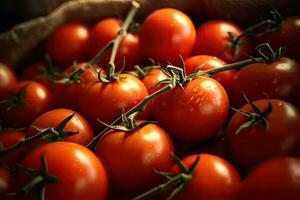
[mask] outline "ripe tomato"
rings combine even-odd
[[[122,23],[119,19],[113,18],[109,18],[101,20],[97,23],[91,31],[91,39],[89,49],[90,58],[94,56],[104,47],[112,40],[116,37],[121,28]],[[127,70],[133,69],[133,66],[141,63],[140,47],[139,40],[139,36],[133,33],[127,32],[124,36],[120,43],[117,53],[115,62],[117,69],[121,69],[123,65],[123,61],[125,60],[125,65]],[[106,53],[100,63],[100,67],[105,67],[108,63],[110,57],[111,51],[108,52],[110,53]]]
[[[230,39],[228,32],[232,34],[235,39],[241,33],[241,29],[237,25],[227,21],[219,20],[213,20],[204,24],[197,29],[197,36],[195,45],[194,50],[194,55],[202,55],[200,54],[215,56],[229,63],[240,61],[246,59],[251,53],[250,39],[247,37],[242,37],[240,42],[245,42],[249,44],[238,46],[238,52],[235,56],[234,49],[230,46],[229,48],[225,49],[227,45],[231,45]]]
[[[60,27],[53,33],[49,36],[47,40],[45,45],[46,51],[51,56],[53,60],[59,64],[65,65],[72,64],[75,60],[80,61],[85,57],[86,51],[88,47],[90,36],[88,28],[84,24],[78,23],[70,23]]]
[[[154,124],[148,124],[132,132],[115,131],[111,131],[99,141],[96,147],[96,154],[104,163],[110,176],[113,187],[120,191],[132,194],[143,192],[158,184],[163,180],[160,175],[155,173],[153,169],[167,171],[173,166],[173,159],[171,154],[174,150],[172,142],[167,133],[160,127]],[[138,121],[139,124],[142,121]]]
[[[203,141],[217,134],[223,127],[228,111],[229,101],[225,89],[216,81],[208,77],[201,76],[180,87],[179,86],[171,90],[166,92],[154,99],[153,104],[152,111],[154,119],[171,134],[178,139],[185,141]]]
[[[166,79],[169,77],[163,71],[159,69],[153,68],[141,79],[147,89],[149,94],[151,94],[155,92],[163,87],[163,84],[160,84],[156,86],[155,85],[161,81]],[[154,86],[156,87],[153,87]]]
[[[300,86],[300,65],[295,61],[285,57],[283,57],[272,63],[257,63],[249,65],[243,68],[236,74],[232,88],[232,102],[234,106],[239,107],[246,103],[243,97],[243,91],[249,99],[254,100],[263,99],[267,96],[264,95],[267,94],[269,98],[278,99],[290,102],[298,102],[300,98],[299,88]]]
[[[8,89],[15,85],[17,82],[17,78],[13,70],[6,65],[2,63],[0,63],[0,98],[2,98],[6,95],[3,93],[6,93]]]
[[[81,94],[79,98],[79,102],[78,107],[79,111],[85,118],[89,120],[93,127],[100,131],[104,127],[97,119],[108,124],[120,117],[123,110],[127,111],[133,107],[145,98],[148,94],[147,90],[141,81],[137,78],[132,75],[128,74],[120,74],[120,79],[114,81],[110,83],[104,83],[98,80],[89,82],[85,87]],[[140,116],[143,118],[147,118],[148,114],[147,112],[143,112],[144,116]]]
[[[242,130],[237,134],[235,133],[241,125],[249,121],[249,118],[237,112],[233,115],[228,124],[225,137],[228,149],[233,159],[240,168],[244,170],[248,170],[254,167],[258,164],[264,161],[281,156],[299,154],[300,146],[300,117],[297,108],[286,102],[285,101],[271,99],[272,111],[266,118],[269,124],[267,128],[256,126],[249,127]],[[265,110],[268,106],[270,100],[263,99],[253,102],[261,111]],[[250,112],[255,112],[248,103],[239,110]]]
[[[0,133],[0,144],[2,144],[4,148],[8,148],[20,142],[25,139],[26,135],[26,133],[25,132],[17,131],[7,131],[9,132]],[[0,158],[1,163],[8,165],[12,165],[13,164],[21,159],[25,150],[24,148],[20,148],[14,152],[2,158]]]
[[[55,142],[43,145],[29,154],[23,161],[22,164],[23,165],[34,170],[41,170],[41,160],[42,154],[44,154],[47,162],[48,170],[48,174],[56,177],[60,180],[55,183],[47,185],[45,195],[45,199],[50,200],[62,200],[66,199],[71,200],[93,200],[106,199],[108,188],[108,182],[106,173],[100,160],[89,150],[83,146],[74,143],[64,142]],[[29,182],[30,176],[24,172],[20,172],[18,177],[22,184],[24,185]]]
[[[276,159],[263,163],[252,171],[241,184],[241,190],[240,199],[243,200],[281,200],[283,199],[296,200],[300,198],[300,192],[299,188],[300,186],[299,177],[300,159],[291,157],[284,157]]]
[[[277,48],[285,46],[286,48],[286,55],[289,57],[296,59],[300,62],[300,43],[298,37],[300,34],[300,17],[298,16],[291,16],[284,20],[283,22],[279,28],[274,32],[269,33],[263,36],[255,38],[255,43],[258,44],[263,43],[265,42],[270,43],[271,47],[277,49]]]
[[[54,85],[54,106],[57,108],[67,108],[75,110],[77,110],[77,106],[79,97],[84,87],[88,82],[93,80],[98,79],[97,75],[96,73],[99,72],[100,68],[99,66],[94,64],[93,66],[94,68],[97,72],[95,73],[91,68],[87,68],[84,72],[77,76],[67,78],[66,82],[64,83],[57,83],[57,81]],[[80,63],[73,67],[71,66],[64,71],[65,75],[69,76],[74,72],[82,67],[85,63]],[[61,80],[64,79],[63,77]]]
[[[197,67],[201,67],[201,70],[205,71],[207,70],[214,69],[222,67],[227,64],[226,63],[226,62],[218,58],[213,56],[203,55],[199,55],[188,58],[184,61],[187,75],[191,74]],[[219,82],[225,88],[228,93],[230,93],[233,82],[234,76],[238,73],[234,70],[227,70],[229,71],[224,71],[216,74],[211,77],[213,78]]]
[[[86,119],[82,117],[79,113],[75,113],[75,114],[72,118],[67,124],[64,129],[64,131],[71,131],[78,132],[78,134],[71,136],[65,137],[65,141],[77,143],[83,145],[87,145],[93,139],[94,135],[93,129],[92,128]],[[36,129],[31,126],[34,126],[42,129],[45,128],[56,127],[59,123],[69,116],[75,112],[71,110],[67,109],[56,109],[47,112],[43,114],[36,119],[34,121],[31,125],[27,132],[27,136],[31,136],[35,135],[39,133]]]
[[[229,200],[234,199],[238,195],[238,191],[240,184],[240,177],[237,171],[230,163],[223,159],[217,156],[208,154],[199,154],[200,158],[199,162],[196,166],[192,174],[192,178],[183,189],[179,192],[175,198],[177,200],[185,200],[206,199],[215,200],[224,199]],[[189,169],[195,161],[198,154],[193,155],[189,156],[182,160],[183,164]],[[178,174],[179,170],[177,166],[174,166],[170,172],[174,174]]]
[[[49,110],[52,102],[52,98],[51,94],[46,87],[36,82],[32,81],[24,81],[19,83],[11,88],[11,92],[19,96],[23,96],[24,97],[18,98],[11,95],[7,96],[4,100],[10,101],[1,105],[0,106],[0,114],[2,122],[5,127],[26,127],[30,125],[34,119],[43,113]],[[22,89],[25,93],[22,95]]]
[[[9,197],[7,195],[8,193],[13,192],[15,185],[15,181],[14,181],[16,177],[14,177],[14,175],[6,169],[5,168],[0,166],[0,198],[3,199],[9,199]]]
[[[187,58],[191,54],[196,38],[196,31],[192,21],[187,15],[180,11],[175,9],[169,8],[165,8],[163,9],[159,9],[151,13],[144,21],[141,27],[140,34],[141,51],[145,60],[151,58],[157,62],[163,65],[170,63],[177,65],[180,63],[180,54],[183,58]]]

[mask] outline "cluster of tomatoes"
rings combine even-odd
[[[27,66],[17,80],[15,72],[4,64],[0,64],[0,115],[1,119],[0,148],[0,199],[83,199],[87,200],[122,199],[180,199],[184,200],[207,199],[299,199],[300,141],[300,115],[299,111],[300,95],[300,66],[296,61],[300,56],[299,50],[300,16],[279,20],[276,12],[272,12],[272,18],[243,31],[234,23],[222,20],[213,20],[203,23],[196,29],[191,19],[184,13],[175,9],[165,8],[151,12],[139,27],[134,23],[123,22],[116,18],[104,18],[91,27],[81,23],[70,23],[60,27],[45,40],[46,59]],[[280,46],[285,46],[287,57],[283,57],[283,50]],[[149,61],[154,63],[144,68]]]

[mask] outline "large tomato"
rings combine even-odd
[[[137,78],[132,75],[128,74],[120,74],[119,79],[114,81],[110,83],[104,83],[98,80],[89,82],[85,87],[82,93],[79,98],[79,102],[78,107],[79,111],[84,117],[88,119],[93,126],[99,130],[104,127],[98,120],[98,119],[105,123],[109,124],[121,116],[123,110],[127,111],[143,100],[148,94],[147,90],[141,81]],[[144,118],[147,118],[147,113],[144,112]]]
[[[236,74],[232,88],[232,102],[234,106],[239,107],[246,103],[243,97],[244,92],[248,98],[252,100],[256,100],[265,98],[267,94],[267,97],[275,99],[279,99],[290,102],[299,102],[300,96],[299,90],[300,84],[300,65],[296,62],[286,57],[283,57],[272,63],[259,63],[251,64],[243,68]]]
[[[59,179],[56,183],[49,184],[46,186],[45,197],[46,200],[93,200],[106,199],[108,191],[108,181],[106,173],[100,160],[89,150],[83,146],[74,143],[64,142],[55,142],[53,143],[45,144],[32,152],[23,160],[22,165],[33,170],[41,170],[42,160],[43,153],[47,161],[48,175],[55,176]],[[20,171],[18,176],[21,183],[24,185],[29,182],[31,177],[25,172]],[[36,191],[31,191],[33,195]],[[30,195],[28,195],[29,199]]]
[[[13,192],[14,192],[15,186],[15,178],[13,174],[5,168],[0,166],[0,198],[4,200],[5,199],[10,199],[7,195],[8,193]]]
[[[198,155],[200,159],[194,170],[192,174],[192,178],[182,190],[178,194],[175,198],[177,200],[195,200],[201,199],[218,200],[222,199],[227,200],[232,200],[236,198],[238,194],[239,190],[240,182],[240,177],[236,169],[230,163],[223,159],[217,156],[209,154],[194,154],[183,159],[182,162],[189,169],[195,161]],[[179,170],[177,166],[175,166],[169,171],[173,174],[178,174]]]
[[[272,160],[271,160],[260,165],[251,172],[241,184],[240,200],[278,200],[287,199],[292,200],[296,200],[300,199],[300,186],[299,177],[300,159],[291,157],[284,157]]]
[[[2,63],[0,63],[0,98],[1,98],[5,95],[2,93],[6,93],[8,89],[15,85],[17,82],[17,78],[13,70],[6,65]]]
[[[250,45],[250,39],[247,37],[242,37],[239,41],[248,44],[237,46],[237,54],[234,53],[234,49],[232,46],[229,35],[230,32],[235,39],[241,33],[241,29],[236,25],[228,21],[217,20],[213,20],[206,23],[201,26],[197,29],[197,36],[195,45],[194,50],[194,54],[198,55],[202,54],[216,56],[221,59],[229,63],[231,63],[245,59],[251,54],[252,49]],[[229,48],[225,48],[228,46],[229,44]]]
[[[80,61],[85,57],[89,42],[90,36],[88,28],[84,24],[78,23],[69,23],[58,28],[55,32],[50,35],[45,44],[46,52],[49,53],[53,60],[59,64],[65,65],[72,64],[75,60]]]
[[[244,170],[248,170],[254,167],[258,164],[269,159],[281,156],[299,154],[300,146],[300,117],[297,108],[286,102],[274,99],[270,100],[264,99],[253,102],[262,112],[269,106],[269,101],[271,102],[272,110],[270,114],[265,117],[268,122],[268,127],[265,128],[258,125],[245,128],[238,133],[237,132],[240,126],[249,121],[249,118],[237,112],[233,116],[230,120],[227,127],[225,138],[228,149],[233,159],[240,168]],[[248,103],[246,105],[240,108],[241,111],[254,112],[254,109]]]
[[[90,58],[94,56],[104,47],[112,40],[116,37],[121,28],[122,21],[115,18],[108,18],[100,21],[95,25],[91,31],[91,39],[89,49]],[[133,65],[140,64],[142,59],[140,53],[140,49],[139,36],[130,32],[126,32],[123,38],[120,43],[117,53],[115,62],[117,69],[121,69],[124,61],[125,63],[126,69],[133,69]],[[108,63],[111,51],[108,52],[110,53],[106,53],[103,58],[100,62],[100,66],[105,68]]]
[[[228,97],[225,90],[220,83],[211,78],[202,76],[189,82],[182,87],[178,86],[171,90],[166,92],[154,99],[152,110],[153,116],[155,120],[172,135],[177,138],[184,141],[203,141],[217,134],[222,129],[227,116],[229,103],[228,101]]]
[[[160,127],[154,124],[148,124],[132,132],[114,131],[108,132],[98,143],[96,147],[96,153],[103,162],[107,169],[110,176],[113,187],[119,191],[121,191],[132,194],[142,192],[158,184],[163,180],[159,175],[154,172],[154,169],[163,171],[167,171],[173,166],[173,159],[171,154],[174,150],[172,142],[167,133]],[[137,122],[141,124],[141,121]]]
[[[75,114],[71,119],[66,125],[63,130],[64,130],[64,132],[68,131],[79,132],[75,135],[66,137],[64,140],[70,142],[78,143],[79,144],[83,145],[87,145],[93,138],[95,134],[94,133],[92,128],[86,119],[82,117],[79,113],[75,113]],[[40,132],[33,127],[36,127],[42,129],[54,127],[54,128],[61,122],[66,118],[76,112],[68,109],[56,109],[47,112],[43,114],[33,121],[33,122],[27,132],[27,136],[32,136],[37,134]]]
[[[192,21],[187,15],[180,11],[175,9],[169,8],[165,8],[163,9],[159,9],[151,13],[144,21],[141,27],[140,34],[141,49],[144,59],[148,59],[150,58],[163,65],[168,64],[169,62],[175,65],[179,64],[180,60],[180,54],[183,58],[187,58],[191,54],[196,38],[196,31]]]
[[[14,86],[9,90],[14,94],[10,94],[4,99],[8,101],[0,106],[0,114],[2,122],[4,127],[26,127],[30,125],[34,119],[43,113],[49,110],[52,102],[52,96],[48,89],[42,85],[36,82],[32,81],[23,81]]]

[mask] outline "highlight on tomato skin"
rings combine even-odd
[[[14,71],[8,66],[3,63],[0,62],[0,99],[4,98],[7,94],[6,94],[8,89],[9,89],[13,86],[17,84],[18,80],[17,81],[17,77]]]

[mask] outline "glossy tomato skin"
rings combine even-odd
[[[176,65],[180,64],[180,55],[185,59],[191,54],[196,38],[196,31],[192,21],[187,15],[180,11],[175,9],[169,8],[162,8],[164,9],[159,9],[151,13],[144,21],[141,27],[140,34],[140,41],[142,54],[145,60],[150,58],[164,66],[169,63]]]
[[[174,150],[173,144],[170,138],[166,132],[156,124],[148,124],[137,130],[132,132],[112,131],[103,137],[98,143],[96,147],[96,155],[102,160],[106,167],[110,176],[113,187],[119,191],[122,191],[130,194],[134,193],[135,194],[141,193],[161,183],[163,180],[160,175],[156,174],[153,170],[167,171],[173,166],[173,159],[171,154]],[[142,121],[138,121],[139,124]]]
[[[207,55],[198,55],[190,57],[184,61],[187,75],[191,74],[197,67],[202,66],[201,69],[204,71],[218,68],[222,67],[227,64],[226,63],[226,62],[216,57]],[[231,89],[235,75],[236,75],[237,71],[233,70],[227,70],[229,71],[224,71],[216,74],[211,77],[213,78],[219,82],[226,90],[229,95],[231,93]]]
[[[264,199],[273,200],[281,200],[283,199],[296,200],[300,198],[300,193],[299,189],[300,185],[299,181],[299,174],[300,162],[299,158],[289,157],[283,157],[277,159],[271,160],[260,165],[251,172],[241,184],[240,200],[266,200]]]
[[[15,178],[13,174],[5,168],[0,166],[0,198],[3,199],[10,199],[7,195],[8,193],[13,192],[14,192],[15,186],[15,182],[14,180]]]
[[[10,89],[14,93],[18,93],[28,84],[24,97],[25,104],[21,104],[15,105],[11,109],[9,104],[4,104],[0,106],[0,114],[2,122],[4,127],[26,127],[30,125],[35,118],[47,111],[51,108],[52,100],[52,95],[47,88],[40,84],[34,81],[22,81]],[[10,100],[13,98],[9,96],[5,100]]]
[[[112,40],[116,37],[121,28],[122,24],[121,20],[114,18],[108,18],[100,21],[95,25],[91,31],[91,39],[89,47],[89,53],[90,57],[93,57],[104,47]],[[142,59],[140,53],[140,47],[139,36],[133,33],[127,32],[124,36],[120,43],[117,53],[115,62],[117,69],[122,69],[124,58],[125,60],[125,66],[127,70],[133,69],[133,65],[140,64]],[[111,51],[107,51],[110,53],[106,53],[100,62],[100,66],[105,68],[108,63],[110,57]]]
[[[177,87],[172,90],[168,91],[157,97],[154,100],[152,111],[154,119],[173,136],[180,140],[193,142],[205,140],[217,134],[223,127],[228,111],[229,101],[225,89],[216,81],[208,77],[201,76],[184,85],[181,87]]]
[[[79,98],[79,102],[78,107],[79,111],[92,125],[95,129],[100,130],[104,128],[104,127],[97,119],[109,124],[121,116],[123,110],[127,111],[143,100],[148,94],[147,90],[141,81],[137,78],[132,75],[128,74],[120,74],[120,80],[115,80],[110,83],[105,83],[98,81],[92,81],[87,84]],[[145,120],[148,116],[148,112],[143,112],[141,118]]]
[[[166,79],[169,78],[168,75],[161,70],[160,69],[152,68],[147,75],[142,78],[141,79],[147,89],[149,94],[152,94],[160,89],[165,85],[163,84],[155,85],[161,81]],[[156,87],[153,87],[154,86]]]
[[[2,63],[0,63],[0,98],[2,98],[6,95],[3,93],[7,93],[7,90],[16,84],[17,84],[17,79],[16,75],[13,70],[6,65]]]
[[[50,55],[53,60],[59,64],[64,65],[72,64],[75,60],[80,61],[85,57],[86,51],[88,47],[90,36],[88,28],[84,24],[80,23],[70,23],[60,27],[53,33],[49,36],[46,42],[45,46],[46,52]]]
[[[237,107],[243,106],[246,102],[243,97],[243,91],[249,99],[254,100],[262,99],[266,98],[266,94],[269,98],[278,99],[290,102],[298,102],[300,98],[299,88],[300,86],[300,66],[297,62],[286,57],[283,57],[278,60],[272,63],[257,63],[249,65],[241,69],[236,75],[234,79],[234,83],[232,89],[232,104]]]
[[[94,72],[92,68],[87,68],[84,72],[79,75],[80,82],[66,83],[55,83],[54,86],[54,106],[57,108],[66,108],[70,109],[77,110],[78,104],[78,100],[85,85],[89,82],[93,80],[98,80],[98,76],[97,76],[96,72]],[[72,74],[74,71],[79,69],[86,63],[80,63],[73,67],[71,66],[64,71],[65,74],[68,75]],[[93,64],[94,69],[98,72],[100,71],[100,67],[97,65]]]
[[[195,161],[197,156],[200,156],[200,159],[192,175],[192,178],[183,189],[175,198],[177,200],[193,200],[197,199],[224,200],[228,200],[235,199],[238,195],[240,184],[240,177],[237,171],[232,164],[221,158],[217,156],[209,154],[194,154],[183,159],[182,161],[184,165],[188,168],[192,166]],[[180,172],[177,166],[174,166],[170,172],[176,174]]]
[[[74,113],[76,114],[72,117],[72,118],[67,124],[64,129],[64,131],[73,131],[78,132],[78,134],[71,136],[65,137],[65,141],[76,143],[83,145],[87,145],[93,138],[95,134],[91,126],[87,120],[84,117],[72,110],[66,109],[54,109],[56,110],[51,110],[43,114],[33,121],[27,132],[27,136],[29,137],[35,135],[39,133],[39,131],[32,127],[37,127],[42,129],[46,128],[55,127],[62,121],[66,118]]]
[[[22,165],[35,170],[41,170],[41,157],[43,153],[46,157],[49,175],[55,176],[59,178],[59,182],[48,185],[45,194],[46,200],[62,200],[66,199],[71,200],[93,200],[106,199],[108,188],[108,179],[104,168],[101,162],[93,152],[83,146],[74,143],[66,142],[56,142],[43,145],[29,154],[23,161]],[[24,172],[19,171],[18,176],[23,186],[30,181],[30,176]]]
[[[238,113],[235,113],[228,123],[228,125],[225,138],[228,149],[232,158],[239,167],[244,171],[248,171],[260,163],[270,159],[282,156],[293,155],[299,154],[300,146],[300,116],[297,108],[286,102],[279,100],[272,99],[271,102],[272,108],[272,112],[267,118],[269,125],[269,127],[265,129],[257,126],[250,127],[240,131],[240,133],[236,134],[237,129],[250,119]],[[266,109],[269,103],[268,99],[264,99],[253,102],[256,106],[262,110]],[[251,112],[254,110],[247,104],[239,109],[241,110]]]
[[[213,20],[204,24],[197,29],[197,36],[194,49],[194,55],[199,55],[201,54],[215,56],[229,63],[240,61],[248,58],[247,54],[251,55],[252,47],[248,44],[239,47],[240,54],[234,55],[234,51],[232,47],[231,47],[224,51],[225,47],[230,44],[228,32],[232,33],[233,36],[236,37],[241,33],[241,29],[236,25],[228,21],[218,20]],[[250,39],[247,37],[242,37],[240,41],[249,43]]]
[[[298,16],[289,16],[291,17],[287,17],[275,32],[270,33],[260,37],[255,38],[255,43],[258,44],[264,43],[266,42],[270,44],[272,48],[277,49],[280,47],[286,47],[286,54],[287,56],[295,59],[300,62],[300,43],[298,38],[300,34],[300,17]]]
[[[8,148],[14,145],[15,145],[25,139],[26,135],[26,133],[25,132],[17,131],[7,131],[9,132],[0,133],[0,142],[3,146],[4,148]],[[21,148],[8,155],[4,157],[0,158],[1,163],[8,165],[12,165],[16,162],[20,161],[25,151],[26,147],[22,148]]]

